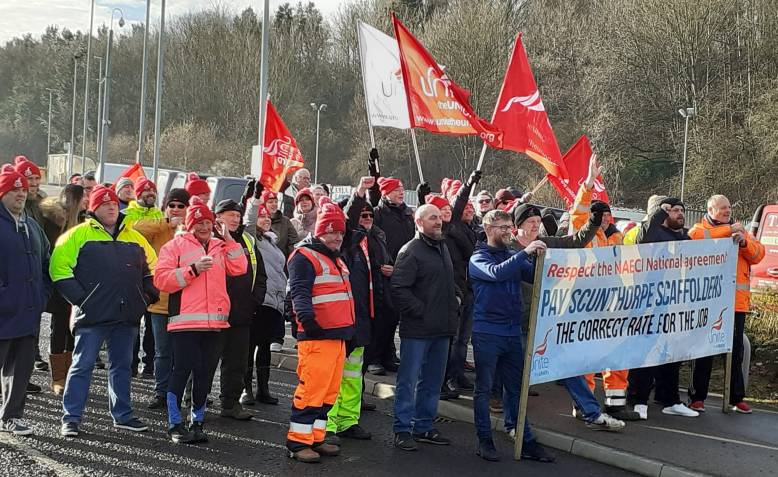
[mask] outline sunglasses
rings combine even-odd
[[[491,198],[488,198],[484,199],[479,199],[478,202],[480,204],[487,204],[492,202],[492,200]]]
[[[168,208],[175,209],[186,209],[187,207],[186,205],[179,203],[172,203],[172,202],[168,204]]]
[[[371,219],[375,216],[371,213],[362,213],[361,215],[360,213],[360,218],[365,219],[369,218]]]

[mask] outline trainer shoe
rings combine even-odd
[[[19,436],[24,436],[31,435],[33,432],[32,428],[27,425],[22,419],[14,418],[0,422],[0,432],[8,432],[14,435]]]
[[[491,439],[480,439],[478,446],[476,450],[476,455],[488,461],[492,462],[496,462],[500,460],[499,455],[494,444],[493,440]]]
[[[26,387],[26,394],[37,394],[42,392],[42,388],[39,386],[31,382],[29,382]]]
[[[191,423],[189,427],[189,431],[192,435],[192,443],[203,443],[208,442],[208,438],[203,429],[203,423],[196,421]]]
[[[573,407],[572,412],[572,416],[578,420],[583,421],[585,421],[585,417],[583,412],[578,408],[577,407]]]
[[[699,401],[694,401],[688,406],[689,408],[690,409],[699,413],[703,413],[706,412],[706,407],[705,409],[704,401],[698,400]]]
[[[288,451],[289,457],[300,462],[305,463],[320,463],[320,454],[308,447],[307,447],[297,451]]]
[[[236,404],[229,408],[222,408],[220,415],[222,417],[226,417],[241,421],[252,420],[252,414],[244,409],[241,404]]]
[[[587,428],[597,431],[605,431],[616,432],[620,431],[625,428],[625,423],[621,420],[616,419],[612,417],[606,413],[601,413],[599,417],[593,421],[586,423]]]
[[[283,348],[282,345],[282,344],[274,342],[275,343],[271,343],[270,347],[270,351],[273,352],[281,352]]]
[[[128,421],[124,423],[120,423],[114,422],[114,427],[119,429],[123,429],[135,432],[143,432],[148,430],[148,426],[137,418],[133,418]]]
[[[180,444],[186,444],[191,443],[193,439],[193,435],[191,433],[182,423],[178,423],[172,427],[168,430],[168,434],[171,439],[173,443]]]
[[[413,439],[419,442],[432,444],[439,445],[450,445],[451,441],[449,439],[442,436],[439,431],[433,429],[423,433],[413,433]]]
[[[647,420],[648,418],[648,406],[644,404],[636,404],[633,409],[639,416],[641,420]]]
[[[506,431],[506,432],[511,441],[515,442],[516,438],[516,432],[515,428],[513,428]]]
[[[395,434],[394,445],[397,448],[407,451],[414,451],[418,450],[418,447],[410,432],[401,432]]]
[[[34,365],[34,369],[38,371],[47,371],[49,370],[49,366],[47,362],[46,362],[41,359],[36,359]]]
[[[254,397],[253,393],[244,391],[241,395],[239,402],[242,405],[248,405],[252,406],[256,404],[255,395]]]
[[[74,422],[66,422],[61,425],[60,435],[64,437],[76,437],[79,435],[79,431],[78,424]]]
[[[749,414],[753,412],[749,405],[743,401],[741,401],[732,407],[732,410],[738,413]]]
[[[167,401],[165,397],[161,396],[157,396],[147,404],[147,409],[153,410],[162,409],[167,409]]]
[[[606,408],[606,412],[612,417],[618,420],[627,421],[636,421],[641,420],[640,414],[632,410],[630,410],[625,406],[614,407]]]
[[[333,457],[340,455],[340,449],[339,445],[329,444],[325,442],[316,443],[312,446],[312,450],[322,456]]]
[[[663,414],[680,416],[685,417],[698,417],[700,413],[688,408],[685,404],[680,403],[674,405],[663,408],[662,412]]]
[[[552,455],[548,454],[545,449],[534,439],[523,443],[521,454],[522,459],[538,461],[544,463],[552,463],[556,460]]]

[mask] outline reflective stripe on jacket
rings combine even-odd
[[[315,275],[312,287],[311,300],[314,312],[314,318],[322,329],[332,329],[353,326],[355,321],[353,300],[350,283],[348,277],[348,267],[339,257],[335,263],[328,257],[307,247],[299,247],[291,254],[290,259],[299,253],[308,259],[314,267]],[[298,330],[303,331],[302,325],[298,323]]]
[[[746,244],[739,248],[736,277],[735,312],[748,312],[750,307],[750,285],[751,265],[761,262],[765,255],[765,247],[749,233],[745,233]],[[707,216],[702,218],[700,222],[695,224],[688,233],[693,240],[724,238],[732,236],[731,224],[714,225]]]

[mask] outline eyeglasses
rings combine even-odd
[[[487,204],[492,202],[492,199],[490,198],[487,198],[483,199],[479,199],[478,202],[480,204]]]
[[[496,228],[500,230],[503,233],[509,232],[512,228],[512,226],[510,225],[502,225],[498,226],[487,224],[488,227],[492,228]]]
[[[168,204],[168,208],[175,209],[183,209],[187,208],[187,206],[183,204],[177,203],[172,203],[172,202]]]
[[[361,215],[360,213],[360,218],[363,219],[368,219],[368,218],[372,219],[374,215],[371,213],[362,213]]]

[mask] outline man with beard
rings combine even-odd
[[[124,223],[130,225],[142,219],[157,220],[164,218],[163,212],[156,206],[157,194],[157,187],[152,181],[142,176],[135,184],[134,191],[136,200],[131,201],[127,207],[123,212],[126,217]]]

